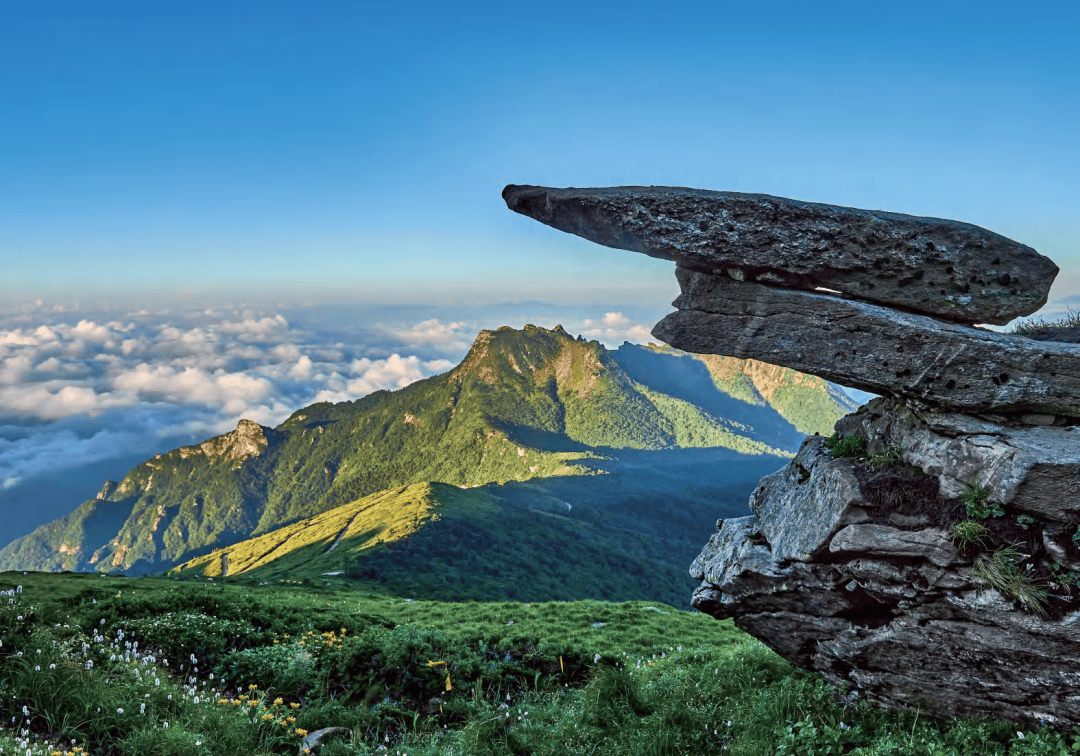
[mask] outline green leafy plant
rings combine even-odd
[[[1057,562],[1043,562],[1044,566],[1048,569],[1053,576],[1055,580],[1063,586],[1080,586],[1080,572],[1068,570]]]
[[[989,528],[974,520],[963,520],[952,527],[949,532],[949,536],[956,541],[963,548],[974,546],[985,546],[990,534]]]
[[[866,449],[866,439],[857,435],[841,436],[837,433],[835,433],[824,441],[826,445],[833,457],[855,457],[864,456]]]
[[[976,483],[968,483],[960,495],[960,501],[964,504],[968,517],[978,519],[998,518],[1004,515],[1004,509],[997,502],[989,502],[990,490]]]
[[[547,603],[414,601],[355,590],[231,583],[195,584],[159,579],[0,572],[0,590],[25,589],[0,605],[0,754],[75,752],[110,755],[213,756],[297,754],[302,737],[331,723],[351,732],[319,750],[325,756],[383,752],[427,756],[451,754],[742,754],[967,756],[1059,756],[1080,753],[1080,733],[985,719],[931,719],[924,711],[890,712],[855,696],[842,696],[815,675],[794,667],[727,621],[657,603],[588,601]],[[232,649],[218,667],[188,665],[188,653],[157,659],[148,641],[130,631],[136,625],[161,637],[168,623],[187,646],[183,623],[223,632],[241,617],[267,635],[250,635],[251,646]],[[296,696],[268,687],[292,665],[308,681]],[[1013,546],[1005,561],[1023,568],[1023,557]],[[160,619],[157,629],[143,622]]]
[[[901,455],[901,449],[899,445],[894,444],[878,452],[869,455],[867,459],[867,464],[875,470],[900,461]]]
[[[1074,545],[1080,550],[1080,526],[1079,524],[1076,530],[1071,539]]]
[[[1041,616],[1046,616],[1045,603],[1048,597],[1046,586],[1035,580],[1020,566],[1026,557],[1015,545],[1005,545],[992,552],[978,555],[971,569],[971,575],[980,586],[993,588],[1003,595],[1016,601],[1024,608]]]
[[[1017,523],[1022,529],[1027,530],[1031,528],[1035,524],[1035,519],[1028,515],[1022,514],[1017,516]]]

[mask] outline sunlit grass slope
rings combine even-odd
[[[189,572],[208,577],[220,577],[225,567],[230,575],[251,574],[281,573],[301,579],[329,572],[355,569],[365,553],[380,545],[408,537],[418,530],[438,504],[432,488],[441,484],[417,483],[373,494],[351,503],[189,561],[172,570],[169,574],[184,574]]]
[[[0,574],[0,591],[11,591],[0,604],[0,753],[36,756],[82,753],[98,756],[262,756],[298,754],[307,735],[327,727],[340,727],[339,736],[318,750],[319,756],[515,756],[687,756],[719,753],[741,756],[1062,756],[1080,751],[1080,734],[1002,722],[930,719],[924,711],[890,714],[863,700],[845,705],[817,676],[795,668],[729,623],[652,602],[437,603],[325,588],[316,581],[296,588],[237,583],[235,578],[195,581],[21,572]]]

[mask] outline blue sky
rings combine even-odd
[[[1029,243],[1063,268],[1053,299],[1080,293],[1080,44],[1080,12],[1073,3],[636,3],[304,2],[64,3],[43,1],[7,5],[0,31],[0,300],[268,299],[445,303],[531,300],[622,303],[671,298],[671,264],[590,244],[508,212],[498,195],[506,182],[566,185],[666,184],[751,192],[969,221]]]

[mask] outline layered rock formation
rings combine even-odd
[[[682,293],[653,335],[682,350],[763,360],[883,395],[837,423],[833,438],[809,437],[787,467],[761,481],[746,517],[722,521],[690,570],[701,582],[692,605],[717,617],[729,617],[787,659],[891,708],[915,708],[939,716],[978,715],[1072,726],[1080,724],[1080,346],[1067,330],[1010,336],[975,327],[974,323],[1003,323],[1041,307],[1058,268],[1032,249],[969,224],[792,201],[775,197],[671,188],[553,189],[509,185],[503,195],[511,209],[600,243],[675,260]]]

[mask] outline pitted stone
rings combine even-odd
[[[777,472],[762,479],[750,500],[750,507],[758,517],[757,528],[771,546],[773,558],[779,562],[795,559],[804,561],[828,548],[829,538],[847,523],[869,520],[858,481],[854,474],[852,460],[831,458],[822,437],[811,437],[805,440],[792,462]]]
[[[558,229],[604,245],[676,261],[682,266],[741,280],[806,290],[824,287],[854,298],[962,322],[1003,324],[1041,308],[1059,268],[1053,262],[1027,246],[972,224],[949,220],[807,202],[768,195],[669,187],[556,188],[510,185],[502,191],[508,208]]]
[[[879,557],[913,557],[927,560],[941,568],[962,560],[944,530],[932,528],[914,531],[903,530],[885,525],[869,523],[848,525],[835,535],[828,546],[831,553],[849,552],[859,554],[873,554]]]

